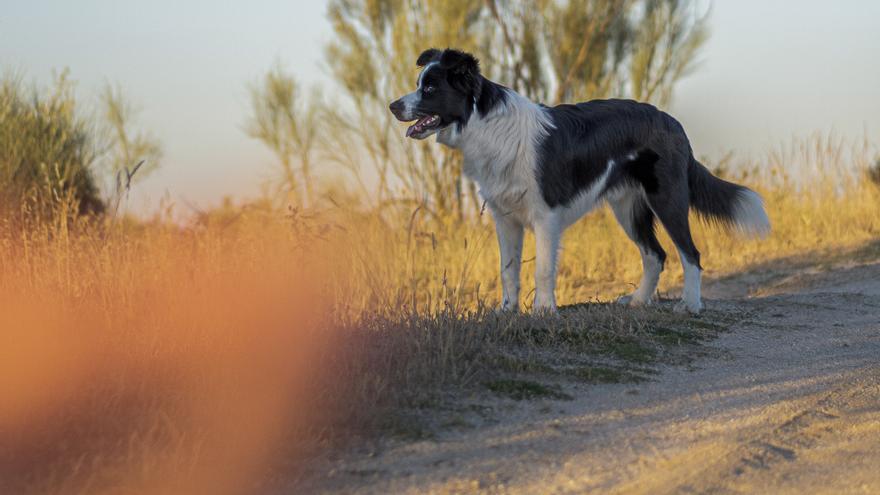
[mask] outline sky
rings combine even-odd
[[[56,71],[68,67],[80,98],[92,102],[107,83],[118,84],[140,112],[135,123],[159,139],[165,152],[160,169],[136,186],[130,201],[134,210],[149,211],[163,198],[203,208],[218,204],[224,196],[254,197],[274,171],[271,154],[243,131],[249,109],[247,86],[277,62],[307,84],[332,89],[333,82],[321,61],[325,43],[333,38],[324,3],[319,1],[127,0],[0,0],[0,70],[14,70],[37,84],[47,84]],[[880,142],[880,2],[873,0],[820,1],[816,0],[714,0],[710,13],[711,36],[700,55],[697,70],[678,84],[670,112],[683,123],[699,156],[719,156],[731,150],[741,157],[759,157],[769,147],[819,131]]]

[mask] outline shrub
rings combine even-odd
[[[4,208],[31,216],[46,217],[70,208],[75,214],[100,213],[105,209],[92,170],[98,154],[94,132],[87,121],[78,117],[75,100],[67,76],[63,73],[44,94],[35,89],[29,92],[24,89],[19,78],[7,75],[0,82],[0,199]]]
[[[132,113],[120,93],[109,88],[101,98],[102,111],[84,113],[77,103],[67,72],[62,72],[48,89],[25,88],[20,77],[10,74],[0,77],[0,207],[6,215],[19,219],[46,219],[99,214],[104,213],[106,196],[102,197],[100,185],[101,173],[111,174],[134,166],[138,160],[148,159],[148,168],[155,168],[159,154],[158,146],[151,138],[138,134],[132,136],[126,127]]]
[[[880,186],[880,156],[875,160],[874,164],[868,167],[867,172],[868,179],[876,185]]]

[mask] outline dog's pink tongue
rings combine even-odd
[[[432,117],[430,116],[425,116],[420,119],[414,124],[407,129],[406,136],[408,138],[415,134],[416,132],[420,132],[424,123]]]

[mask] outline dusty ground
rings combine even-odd
[[[747,493],[880,493],[880,263],[862,262],[843,265],[794,264],[786,268],[763,269],[741,276],[706,283],[707,307],[743,311],[747,316],[709,344],[713,351],[685,366],[664,366],[652,381],[635,384],[581,385],[569,390],[573,401],[531,401],[512,406],[498,423],[471,428],[452,428],[432,440],[393,443],[348,454],[317,469],[318,476],[296,490],[307,493],[600,493],[625,494],[704,493],[730,494]]]

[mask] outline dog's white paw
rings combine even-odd
[[[505,300],[496,310],[497,312],[502,313],[515,313],[519,312],[519,303],[512,302]]]
[[[617,302],[615,303],[632,307],[638,307],[650,305],[652,303],[652,299],[645,300],[637,297],[631,294],[631,295],[622,296],[615,301]]]
[[[536,299],[532,308],[532,314],[537,315],[551,315],[557,313],[557,307],[555,301],[540,301]]]
[[[545,294],[540,291],[535,296],[532,308],[532,313],[556,313],[557,309],[555,296],[552,292],[548,291]]]
[[[674,313],[687,313],[695,315],[699,314],[703,308],[701,301],[689,302],[684,300],[680,300],[673,308]]]
[[[534,316],[552,316],[558,314],[558,309],[554,306],[548,306],[546,307],[540,307],[532,308],[531,314]]]

